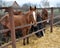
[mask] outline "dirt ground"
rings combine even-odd
[[[21,39],[18,43],[17,41],[16,47],[17,45],[17,48],[60,48],[60,26],[54,26],[53,31],[54,32],[50,33],[50,27],[45,27],[47,28],[45,34],[43,35],[46,35],[40,38],[38,38],[34,35],[31,36],[29,42],[31,42],[27,45],[23,46],[22,41]],[[8,47],[11,48],[11,46]]]

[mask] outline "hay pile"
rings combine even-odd
[[[53,33],[50,33],[49,27],[47,27],[47,29],[45,33],[45,36],[44,36],[40,38],[38,38],[34,35],[33,34],[30,38],[30,43],[27,45],[23,46],[22,44],[22,40],[21,40],[18,42],[17,42],[16,46],[17,44],[17,48],[60,48],[60,26],[54,26],[54,27],[53,31],[54,29]],[[11,48],[11,46],[8,47]]]

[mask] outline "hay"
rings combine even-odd
[[[31,42],[27,45],[23,46],[22,41],[21,39],[18,43],[17,41],[16,47],[17,45],[17,48],[60,48],[60,27],[58,26],[54,26],[54,27],[53,31],[54,30],[51,34],[49,29],[51,28],[47,27],[46,26],[47,29],[45,33],[45,36],[44,36],[40,38],[38,38],[34,35],[31,36],[29,41]],[[11,48],[11,46],[8,47]]]

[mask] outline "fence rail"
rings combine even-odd
[[[17,29],[25,27],[35,25],[33,24],[27,24],[27,25],[15,27],[15,29]],[[7,33],[5,32],[9,31],[9,29],[2,29],[4,30],[0,30],[2,34],[3,33]],[[48,20],[49,19],[47,19],[42,21],[36,22],[36,24],[41,23],[42,23]]]
[[[55,25],[59,23],[60,23],[60,21],[57,22],[52,25]]]
[[[59,14],[58,16],[57,16],[52,19],[59,18],[60,18]]]
[[[17,42],[20,40],[30,36],[34,34],[40,32],[38,31],[42,31],[46,28],[43,28],[37,31],[27,35],[18,39],[16,39],[16,43]],[[11,40],[10,42],[9,42],[6,44],[1,46],[1,48],[3,48],[13,43],[12,42]]]
[[[60,9],[60,7],[49,7],[45,9],[51,9],[51,8],[55,9],[59,8],[57,9]],[[9,7],[0,7],[0,9],[7,9],[11,7],[11,6]],[[12,7],[14,9],[20,9],[20,7],[18,8],[19,7],[16,8]],[[36,8],[39,9],[44,9],[42,8]]]
[[[1,8],[0,6],[0,9],[10,9],[8,10],[10,22],[11,30],[10,28],[11,32],[11,39],[13,40],[4,45],[0,46],[0,48],[7,48],[5,47],[9,48],[7,46],[11,44],[12,44],[12,48],[16,48],[16,41],[20,41],[19,40],[30,36],[34,34],[39,32],[40,31],[44,30],[46,28],[41,29],[37,31],[27,35],[19,39],[16,39],[15,36],[15,29],[17,29],[28,26],[34,25],[35,24],[30,24],[23,26],[14,27],[14,23],[13,16],[13,12],[12,14],[13,10],[12,9],[14,8],[10,7],[3,7]],[[35,23],[39,24],[37,23],[42,23],[48,20],[50,20],[50,25],[51,29],[50,27],[51,32],[53,32],[53,24],[54,26],[53,21],[53,15],[54,17],[53,13],[53,9],[55,9],[60,8],[60,7],[55,8],[57,7],[54,7],[50,8],[45,8],[47,9],[51,9],[51,14],[50,19],[45,20],[38,22]],[[8,29],[2,29],[4,30],[0,30],[0,31],[4,33],[10,30]],[[43,9],[41,8],[36,8],[39,9]],[[56,16],[55,18],[57,18]],[[55,24],[57,24],[56,22]],[[11,23],[11,21],[12,21],[12,22]]]

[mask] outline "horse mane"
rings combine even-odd
[[[23,14],[26,16],[30,14],[30,11],[26,12]]]
[[[25,14],[21,12],[23,11],[17,11],[12,13],[15,15],[16,15]]]

